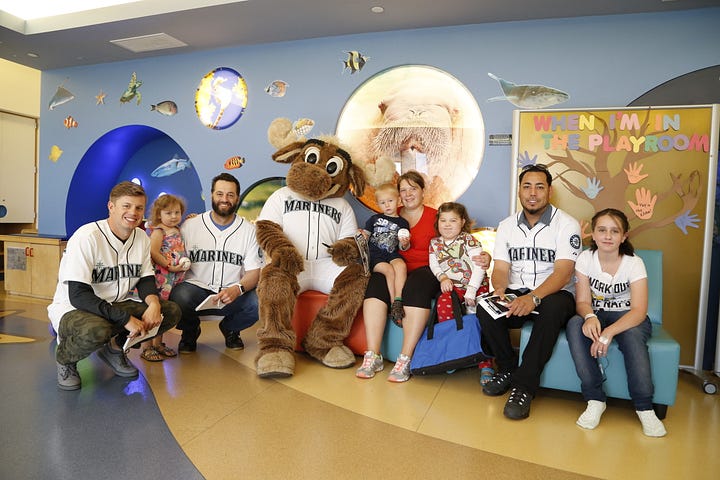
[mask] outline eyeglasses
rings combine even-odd
[[[549,170],[547,165],[540,163],[537,163],[533,164],[528,164],[522,167],[521,172],[532,171],[545,171],[545,172]]]

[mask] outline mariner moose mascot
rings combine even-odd
[[[298,294],[306,290],[317,290],[329,295],[327,304],[319,311],[301,344],[307,353],[330,368],[347,368],[355,363],[354,353],[342,343],[348,335],[354,318],[362,303],[367,282],[358,247],[354,238],[357,228],[354,212],[343,196],[351,187],[356,195],[362,195],[366,180],[361,169],[353,164],[348,151],[340,147],[338,138],[330,136],[307,140],[296,136],[288,119],[275,119],[268,130],[268,140],[278,151],[273,154],[273,161],[291,164],[286,179],[287,185],[274,192],[267,200],[256,222],[257,238],[268,262],[262,271],[258,287],[260,326],[258,330],[259,352],[256,360],[257,374],[261,377],[286,377],[294,374],[295,364],[294,350],[296,335],[291,326],[291,319]]]

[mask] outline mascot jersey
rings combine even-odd
[[[191,269],[186,273],[185,281],[209,290],[217,292],[221,289],[237,283],[247,271],[261,268],[263,264],[253,225],[242,217],[236,216],[233,222],[221,231],[212,220],[210,211],[187,220],[181,225],[181,232],[188,255],[192,263]]]
[[[343,238],[353,237],[357,230],[357,225],[354,213],[348,202],[342,198],[329,198],[317,201],[306,200],[288,187],[282,187],[271,195],[265,203],[257,220],[266,220],[274,222],[281,226],[291,242],[295,245],[299,252],[307,261],[311,261],[331,257],[325,244],[330,245]]]
[[[130,299],[138,300],[132,292],[140,278],[155,275],[150,258],[150,240],[143,230],[136,228],[124,243],[113,234],[106,219],[81,226],[68,241],[66,250],[61,260],[58,274],[59,280],[52,304],[48,308],[49,318],[57,332],[61,318],[66,313],[75,309],[70,302],[68,291],[68,281],[81,282],[91,286],[96,296],[110,303],[120,302]]]

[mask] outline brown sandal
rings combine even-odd
[[[142,351],[141,356],[144,360],[151,362],[158,362],[163,361],[165,357],[153,346],[148,346]]]
[[[177,352],[171,348],[167,346],[166,345],[165,343],[161,343],[160,345],[155,347],[156,351],[161,355],[165,357],[173,357],[177,356]]]

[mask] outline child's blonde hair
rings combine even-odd
[[[184,200],[177,196],[170,194],[162,194],[154,201],[151,207],[150,218],[149,218],[151,226],[157,226],[161,224],[160,216],[162,210],[166,210],[175,205],[179,205],[182,217],[185,213],[186,207]]]
[[[466,233],[471,233],[471,229],[474,223],[474,221],[470,218],[466,208],[463,204],[455,202],[445,202],[438,207],[437,214],[434,226],[437,233],[438,231],[438,225],[440,214],[447,212],[453,212],[459,216],[460,218],[464,220],[464,224],[461,230]]]
[[[375,191],[375,195],[376,199],[379,194],[383,193],[392,192],[396,198],[400,195],[398,193],[397,186],[393,183],[384,183],[376,188]]]

